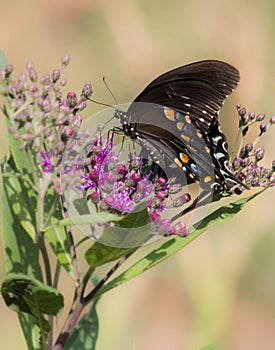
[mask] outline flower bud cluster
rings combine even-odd
[[[9,131],[13,138],[18,140],[19,149],[30,153],[33,158],[33,163],[39,167],[39,173],[52,173],[57,172],[62,158],[63,152],[67,145],[68,141],[73,135],[75,131],[81,125],[82,117],[80,113],[86,106],[86,100],[92,95],[92,89],[91,84],[86,84],[83,88],[79,98],[75,92],[68,92],[65,96],[63,91],[66,84],[66,79],[62,78],[62,69],[66,67],[69,63],[69,56],[64,56],[61,61],[62,64],[61,69],[55,69],[49,74],[39,77],[36,68],[32,62],[28,62],[26,66],[26,72],[20,73],[18,77],[14,77],[12,65],[8,65],[4,70],[0,71],[0,93],[3,98],[4,106],[3,110],[6,117]]]
[[[245,108],[237,104],[237,108],[239,116],[239,129],[242,135],[242,144],[244,144],[240,149],[237,156],[236,155],[232,162],[232,169],[244,184],[254,187],[264,187],[273,186],[275,183],[275,169],[273,165],[274,161],[270,167],[265,167],[259,164],[264,158],[265,154],[265,148],[256,146],[257,143],[263,134],[265,134],[274,123],[275,125],[275,116],[271,116],[267,122],[264,121],[266,117],[264,114],[260,114],[256,115],[254,111],[247,112]],[[253,143],[250,142],[245,144],[245,139],[249,128],[253,125],[258,125],[259,131],[257,137]],[[243,193],[240,187],[236,188],[236,193]]]

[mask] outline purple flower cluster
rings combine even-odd
[[[264,159],[265,153],[264,147],[257,147],[256,145],[262,135],[266,133],[273,124],[275,124],[275,116],[270,117],[268,122],[265,122],[265,114],[260,114],[256,115],[254,111],[247,112],[245,108],[237,104],[237,108],[239,116],[239,134],[242,136],[241,143],[238,154],[232,161],[232,168],[236,175],[247,185],[253,187],[265,187],[274,186],[275,182],[275,161],[273,161],[270,167],[264,167],[259,163]],[[258,134],[254,142],[245,143],[249,128],[252,126],[258,126]],[[243,192],[243,188],[239,186],[234,191],[239,194]]]
[[[28,152],[33,158],[33,163],[39,168],[37,173],[44,174],[52,174],[52,181],[56,180],[64,151],[67,146],[68,141],[79,127],[82,121],[82,117],[80,113],[86,106],[86,100],[92,95],[92,88],[90,84],[86,84],[83,88],[79,99],[75,92],[69,92],[66,97],[63,97],[63,90],[66,85],[67,81],[61,77],[62,70],[69,64],[69,56],[64,56],[61,62],[62,64],[60,69],[54,69],[51,74],[47,74],[39,78],[36,70],[32,62],[27,63],[27,72],[21,73],[17,78],[13,76],[13,69],[12,65],[8,65],[5,70],[0,71],[0,94],[2,95],[4,103],[4,114],[6,115],[10,133],[19,143],[19,148],[23,151]]]
[[[80,188],[84,191],[87,197],[96,207],[99,212],[106,211],[116,214],[120,216],[132,212],[141,202],[145,202],[153,227],[152,234],[187,236],[189,232],[185,224],[181,221],[175,225],[171,223],[171,219],[162,218],[163,213],[172,207],[168,203],[169,195],[177,193],[181,190],[180,186],[172,186],[165,178],[158,176],[153,176],[152,172],[148,170],[148,161],[136,156],[131,158],[128,162],[123,162],[119,160],[119,154],[114,153],[111,139],[105,140],[101,137],[94,139],[88,150],[89,160],[85,166]],[[187,203],[190,199],[190,195],[185,194],[180,196],[181,204]],[[178,203],[179,199],[175,202]]]

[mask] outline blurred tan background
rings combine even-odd
[[[187,1],[125,0],[109,1],[77,0],[43,1],[31,0],[1,0],[0,5],[0,45],[18,73],[23,70],[28,59],[33,60],[41,75],[59,66],[60,58],[66,53],[71,55],[71,64],[64,73],[69,81],[68,89],[80,90],[83,84],[89,81],[94,85],[94,99],[113,104],[113,100],[102,83],[102,76],[106,77],[109,85],[120,103],[129,102],[156,76],[174,67],[201,59],[212,58],[224,60],[238,67],[241,73],[241,83],[227,103],[221,115],[221,122],[232,146],[236,132],[237,118],[234,105],[238,102],[257,113],[275,114],[275,51],[274,47],[275,27],[275,3],[271,0],[207,0]],[[216,344],[216,349],[229,350],[275,349],[275,216],[273,188],[251,203],[235,218],[210,230],[185,249],[159,266],[125,285],[106,294],[99,304],[100,328],[97,350],[163,350],[172,349],[197,350],[208,344]],[[27,349],[15,315],[0,301],[0,344],[2,349]],[[275,126],[270,135],[262,138],[270,155],[266,157],[267,165],[275,156]],[[1,158],[8,149],[1,115]],[[0,279],[4,278],[3,250],[0,246]],[[91,105],[86,116],[100,110],[99,106]]]

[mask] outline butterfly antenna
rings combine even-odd
[[[95,100],[90,98],[88,98],[88,100],[94,103],[105,106],[111,108],[115,109],[116,108],[111,105],[101,102]]]
[[[103,77],[103,82],[105,86],[111,95],[116,105],[118,105],[118,102],[115,96],[111,90],[109,86],[106,81],[105,77]]]

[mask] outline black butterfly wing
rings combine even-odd
[[[177,68],[162,75],[151,82],[138,96],[127,112],[130,124],[135,124],[136,133],[142,137],[162,143],[169,151],[170,156],[177,158],[186,154],[186,148],[192,151],[193,158],[198,165],[201,173],[209,171],[209,158],[206,153],[211,154],[210,165],[214,170],[216,182],[222,185],[226,176],[235,181],[236,179],[227,167],[228,159],[226,139],[220,129],[217,117],[226,97],[230,94],[237,85],[240,77],[237,69],[230,65],[220,61],[208,60],[194,63]],[[155,104],[163,107],[154,113],[147,113],[138,102]],[[196,134],[201,134],[206,148],[201,149],[199,139]],[[187,168],[187,173],[196,180],[196,169],[191,174]],[[192,124],[196,129],[191,132],[186,124]],[[171,138],[165,136],[165,130],[171,131]]]
[[[142,115],[139,123],[135,124],[135,134],[139,143],[145,151],[143,155],[153,159],[162,167],[165,172],[170,170],[173,163],[177,165],[176,170],[174,167],[174,177],[183,184],[198,181],[203,188],[208,188],[217,181],[215,174],[219,174],[214,166],[210,150],[207,146],[201,134],[191,122],[184,122],[184,117],[179,113],[164,107],[152,104],[136,103],[135,110]],[[173,122],[166,117],[166,114],[170,114],[175,113],[177,122]],[[182,175],[182,171],[186,174],[186,179]]]
[[[240,79],[239,71],[232,66],[224,62],[213,60],[206,60],[189,64],[172,70],[163,74],[151,82],[137,97],[133,102],[144,102],[153,103],[169,107],[183,114],[189,115],[196,126],[200,129],[206,131],[210,128],[213,118],[217,116],[226,98],[234,89],[237,85]],[[136,115],[133,121],[130,117],[135,115],[134,110],[136,105],[131,105],[128,111],[130,118],[130,122],[138,122]]]

